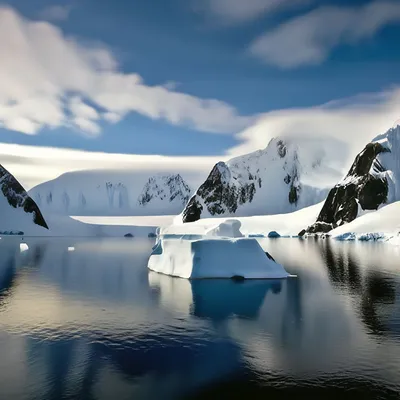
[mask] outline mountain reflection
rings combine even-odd
[[[0,311],[3,304],[12,293],[12,289],[15,284],[16,272],[16,259],[17,251],[19,251],[19,248],[17,248],[16,244],[3,244],[3,242],[0,246],[1,259],[0,260]]]
[[[395,304],[396,300],[396,296],[395,281],[386,274],[379,272],[379,268],[374,268],[368,269],[363,266],[363,274],[360,270],[360,261],[356,259],[356,254],[347,248],[334,243],[330,240],[325,240],[320,243],[319,247],[331,280],[334,284],[338,284],[346,290],[356,299],[360,316],[364,324],[372,333],[380,335],[390,332],[390,328],[384,321],[385,315],[379,314],[379,306],[383,304]]]

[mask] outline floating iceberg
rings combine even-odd
[[[240,220],[233,219],[229,219],[221,223],[206,231],[204,235],[208,236],[227,237],[232,238],[239,238],[244,236],[240,230],[241,224]]]
[[[148,268],[153,271],[164,274],[188,279],[211,278],[233,278],[256,279],[276,279],[287,278],[289,275],[282,266],[266,255],[256,239],[243,238],[235,239],[220,239],[205,238],[198,240],[160,239],[154,248],[148,263]]]
[[[28,250],[29,250],[29,246],[25,243],[20,243],[20,252],[24,252]]]

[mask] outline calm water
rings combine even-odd
[[[292,273],[299,277],[283,281],[257,281],[238,283],[223,280],[190,282],[149,273],[145,267],[153,242],[132,239],[87,241],[68,239],[28,241],[29,251],[20,254],[18,239],[0,240],[0,399],[208,399],[243,398],[282,399],[291,394],[306,398],[399,399],[400,389],[400,249],[384,245],[305,241],[290,239],[263,242],[263,246]],[[75,246],[75,251],[68,251],[68,246]]]

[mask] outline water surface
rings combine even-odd
[[[372,399],[398,399],[400,392],[400,252],[398,248],[383,244],[283,239],[262,241],[262,245],[297,278],[280,281],[235,282],[223,280],[187,281],[147,272],[146,265],[153,241],[133,239],[115,240],[48,239],[27,241],[30,250],[20,254],[18,238],[3,238],[0,242],[0,399],[168,399],[279,398],[295,395],[318,399],[326,397]]]

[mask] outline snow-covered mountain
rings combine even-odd
[[[244,216],[289,213],[317,203],[325,199],[331,185],[343,176],[343,166],[346,154],[345,147],[342,143],[333,139],[291,138],[275,138],[271,140],[266,148],[246,155],[234,158],[226,162],[220,162],[215,165],[205,182],[200,186],[183,211],[182,216],[182,222],[192,222],[202,218],[218,216]]]
[[[0,164],[0,187],[1,191],[0,198],[0,232],[4,233],[5,232],[22,232],[35,226],[48,229],[47,224],[40,210],[37,205],[13,175],[2,166]]]
[[[138,199],[139,205],[145,207],[155,201],[177,202],[180,205],[186,205],[191,195],[191,190],[187,183],[183,179],[180,174],[173,174],[171,175],[158,175],[151,177],[145,185],[141,194]]]
[[[178,214],[186,204],[191,194],[191,189],[179,173],[162,173],[150,176],[144,172],[115,171],[105,170],[96,170],[94,171],[81,171],[64,174],[54,180],[44,183],[33,188],[30,193],[42,210],[46,212],[69,215],[161,215],[166,214],[174,215]]]
[[[358,154],[347,175],[332,188],[315,223],[304,230],[299,234],[328,232],[337,227],[352,221],[362,214],[371,210],[376,210],[382,206],[400,200],[400,125],[380,135],[367,145],[362,152]]]

